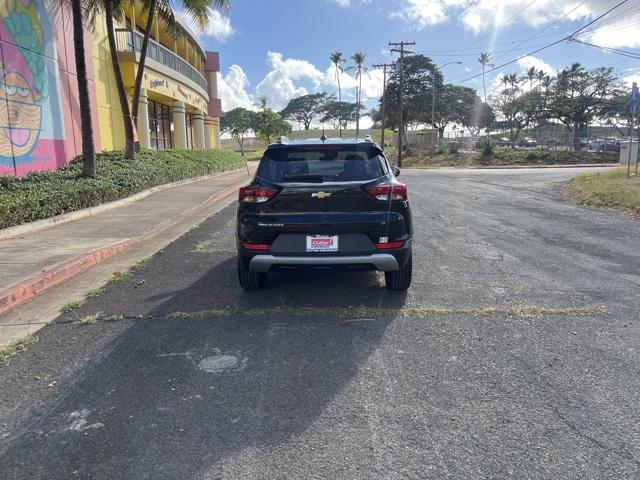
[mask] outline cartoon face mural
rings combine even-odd
[[[40,126],[42,113],[40,105],[35,104],[34,92],[30,88],[26,81],[18,72],[5,73],[4,78],[0,78],[0,155],[5,157],[25,155],[33,149],[40,132]]]
[[[0,0],[0,38],[1,42],[0,69],[0,175],[13,173],[20,175],[34,169],[50,169],[57,167],[59,152],[64,150],[64,123],[61,115],[54,30],[51,23],[52,14],[48,0]],[[50,86],[54,86],[56,95],[50,95]]]

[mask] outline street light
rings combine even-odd
[[[432,113],[431,118],[432,128],[435,128],[435,102],[436,82],[436,78],[435,71],[434,69],[433,82],[433,86],[432,88],[433,92],[432,101]],[[444,64],[438,67],[441,69],[446,66],[452,64],[462,64],[462,62],[460,61],[452,61]]]

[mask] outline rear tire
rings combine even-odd
[[[397,271],[385,271],[385,281],[387,289],[393,291],[405,291],[410,287],[412,279],[412,256],[410,255],[404,267]]]
[[[242,261],[238,256],[238,276],[239,282],[241,286],[244,290],[250,291],[254,291],[264,289],[266,285],[267,273],[262,273],[250,272],[244,265]]]

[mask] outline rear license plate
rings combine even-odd
[[[313,236],[306,236],[306,252],[338,252],[338,236],[315,235]]]

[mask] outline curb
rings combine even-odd
[[[596,164],[569,164],[547,165],[515,165],[511,166],[507,165],[483,166],[479,165],[457,166],[453,166],[449,167],[445,166],[426,166],[422,167],[418,166],[412,166],[404,167],[403,170],[456,170],[471,169],[484,170],[499,169],[506,170],[529,169],[547,169],[578,168],[589,168],[616,167],[620,165],[619,163],[600,163]]]
[[[73,277],[119,253],[132,247],[149,237],[179,222],[184,217],[178,216],[171,219],[166,220],[134,237],[117,242],[87,253],[81,254],[56,265],[47,268],[23,281],[0,290],[0,315],[52,287],[64,282]],[[245,184],[246,179],[210,196],[207,200],[187,210],[191,210],[201,207],[205,207],[220,201],[235,193],[239,187]]]
[[[176,187],[193,183],[215,177],[237,172],[243,168],[239,168],[208,175],[200,176],[161,185],[144,190],[131,196],[109,202],[45,219],[39,220],[16,226],[0,229],[0,240],[8,239],[61,224],[87,217],[119,207],[127,205],[157,192]]]
[[[46,269],[26,280],[0,291],[0,314],[50,288],[61,283],[94,265],[101,263],[110,257],[132,246],[136,241],[130,239],[117,242],[85,254],[81,254],[66,261]]]

